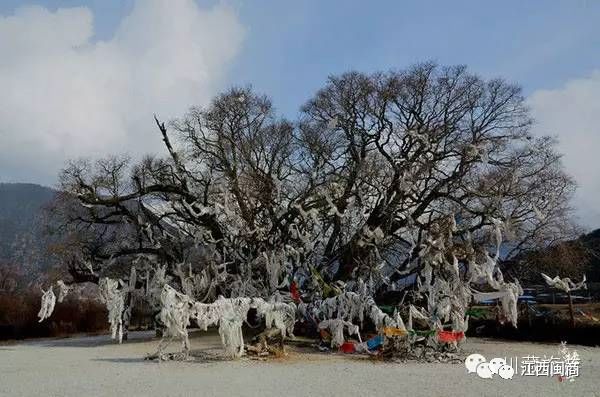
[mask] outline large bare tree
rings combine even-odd
[[[207,107],[192,108],[184,117],[167,124],[155,119],[168,156],[149,156],[135,163],[124,157],[69,163],[60,176],[63,198],[54,210],[72,237],[66,253],[74,281],[97,281],[104,275],[127,280],[132,265],[141,273],[159,265],[181,290],[204,302],[219,296],[266,296],[288,289],[292,281],[316,298],[332,293],[332,288],[354,289],[366,285],[371,295],[399,288],[397,283],[414,273],[433,286],[433,278],[450,279],[448,269],[455,268],[457,276],[476,282],[482,278],[477,265],[491,258],[499,262],[521,252],[563,238],[569,229],[569,200],[575,185],[563,169],[552,138],[532,136],[529,131],[532,122],[519,87],[500,79],[484,80],[462,66],[444,67],[425,62],[405,70],[371,74],[352,72],[331,78],[303,107],[296,123],[277,116],[269,99],[248,89],[234,88],[216,97]],[[498,277],[494,268],[487,273]]]

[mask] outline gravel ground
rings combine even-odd
[[[292,351],[288,357],[264,362],[243,359],[236,361],[224,361],[219,358],[220,346],[217,334],[200,336],[192,338],[192,346],[195,355],[202,357],[193,362],[156,362],[143,360],[145,355],[155,350],[158,342],[147,333],[133,333],[130,341],[120,346],[115,344],[106,336],[40,340],[0,346],[0,396],[192,396],[386,396],[555,396],[600,396],[600,347],[570,346],[581,355],[580,376],[573,382],[559,382],[557,378],[520,376],[516,374],[512,380],[504,380],[496,376],[492,379],[482,379],[473,374],[467,374],[463,364],[387,363],[377,362],[358,356]],[[535,355],[558,356],[557,345],[490,341],[471,338],[464,346],[465,353],[481,353],[487,358]]]

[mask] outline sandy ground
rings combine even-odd
[[[149,333],[134,333],[130,341],[120,346],[115,344],[106,336],[43,340],[0,346],[0,395],[7,396],[239,396],[442,396],[600,396],[600,348],[572,346],[581,356],[580,376],[573,382],[559,382],[557,378],[516,376],[511,380],[495,379],[482,379],[473,374],[467,374],[463,364],[383,363],[348,355],[293,352],[286,358],[265,362],[247,360],[227,361],[219,360],[220,344],[217,335],[198,336],[192,339],[194,354],[204,357],[193,362],[156,362],[143,360],[145,355],[155,350],[157,342]],[[535,355],[557,356],[557,345],[515,343],[469,339],[464,348],[466,352],[478,352],[487,358]]]

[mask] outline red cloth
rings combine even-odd
[[[355,345],[353,342],[345,341],[340,347],[340,351],[342,351],[344,353],[354,353],[355,351]]]
[[[300,295],[298,290],[297,285],[295,281],[292,281],[291,285],[290,286],[290,292],[292,299],[296,302],[300,302],[301,300]]]
[[[443,331],[442,330],[438,331],[438,338],[440,342],[448,343],[451,342],[457,342],[463,339],[464,337],[464,332],[447,331]]]

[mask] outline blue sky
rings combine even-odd
[[[45,0],[31,1],[3,0],[0,4],[0,46],[8,61],[0,61],[0,83],[11,84],[1,118],[9,120],[0,130],[10,140],[3,153],[0,146],[0,180],[22,180],[53,184],[60,164],[75,154],[98,155],[117,150],[154,150],[161,142],[154,135],[142,146],[137,142],[153,111],[170,118],[182,114],[189,105],[205,103],[214,93],[231,85],[253,85],[255,89],[271,96],[277,109],[292,118],[302,104],[323,84],[328,76],[353,69],[367,72],[405,67],[418,61],[433,60],[443,64],[465,64],[484,77],[503,77],[522,85],[530,101],[539,132],[558,136],[568,170],[576,176],[581,186],[576,205],[582,214],[584,208],[600,226],[600,210],[595,203],[600,193],[600,166],[589,164],[600,150],[600,58],[600,1],[587,0],[557,1],[366,1],[186,0]],[[51,109],[46,109],[47,101],[23,101],[19,96],[25,91],[37,99],[53,94]],[[22,149],[35,142],[37,151]],[[40,91],[46,80],[49,86]]]
[[[533,2],[513,1],[491,2],[472,1],[403,1],[375,2],[379,6],[365,7],[365,2],[303,1],[294,2],[260,1],[240,6],[241,19],[248,25],[248,39],[231,76],[239,82],[250,81],[257,87],[271,93],[286,111],[311,95],[323,82],[328,74],[342,72],[349,69],[369,71],[403,67],[412,63],[432,59],[444,64],[466,64],[475,71],[486,76],[501,76],[520,82],[527,93],[539,88],[553,87],[574,76],[584,75],[600,64],[600,35],[598,29],[600,1],[591,6],[582,1],[562,2]]]
[[[502,76],[521,84],[527,94],[541,88],[553,88],[574,77],[585,76],[600,65],[600,2],[591,0],[481,2],[477,1],[377,1],[370,5],[363,1],[350,0],[340,1],[305,0],[299,1],[255,0],[225,2],[235,9],[246,32],[243,47],[233,63],[228,79],[229,84],[250,84],[274,97],[276,105],[286,113],[292,113],[323,84],[327,76],[349,70],[372,71],[403,67],[424,60],[434,60],[444,64],[466,64],[474,71],[485,76]],[[120,22],[133,8],[134,0],[3,0],[0,4],[0,13],[6,15],[23,6],[40,5],[52,10],[59,8],[86,6],[94,13],[95,39],[110,39]],[[197,4],[210,6],[218,1],[199,0]]]

